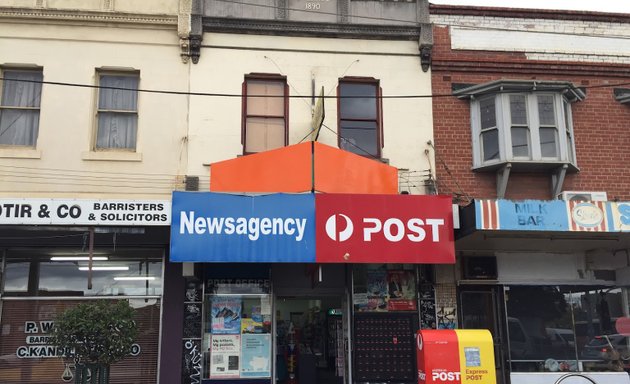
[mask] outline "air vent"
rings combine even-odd
[[[198,191],[199,189],[199,177],[197,176],[186,176],[185,179],[185,191]]]

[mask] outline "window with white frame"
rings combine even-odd
[[[454,92],[460,98],[470,98],[474,167],[480,169],[508,163],[524,165],[530,164],[555,166],[561,164],[576,166],[571,113],[571,102],[582,100],[585,96],[583,91],[568,82],[502,81],[467,87]]]
[[[243,85],[243,105],[242,128],[243,153],[248,154],[284,147],[288,141],[288,86],[285,76],[270,74],[251,74],[245,76],[245,81]]]
[[[3,78],[2,83],[2,92],[0,104],[0,145],[36,147],[39,126],[40,106],[43,75],[42,69],[29,69],[3,68],[0,72]]]
[[[97,123],[95,145],[95,149],[100,150],[117,149],[132,150],[136,149],[138,118],[138,94],[139,72],[118,72],[98,71],[98,84]]]

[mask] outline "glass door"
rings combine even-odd
[[[503,307],[503,296],[502,287],[493,286],[460,287],[459,297],[461,312],[461,325],[463,329],[487,329],[492,333],[494,347],[497,384],[503,384],[507,383],[505,376],[505,353],[502,346],[504,332],[501,326],[500,318],[499,314],[504,312]]]
[[[344,384],[346,357],[344,326],[345,319],[342,299],[338,296],[277,296],[275,302],[276,316],[275,320],[276,338],[276,384]]]

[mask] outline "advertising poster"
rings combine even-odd
[[[256,321],[256,319],[250,318],[243,318],[241,321],[241,333],[244,334],[263,333],[263,325],[262,321]]]
[[[366,311],[387,311],[387,301],[386,303],[387,295],[387,271],[382,269],[376,270],[367,270],[367,304]]]
[[[363,312],[367,311],[368,305],[368,298],[367,293],[354,293],[353,297],[353,301],[355,309],[358,312]]]
[[[412,271],[396,270],[387,271],[387,278],[388,296],[387,309],[390,311],[411,311],[417,309],[415,290],[415,279]]]
[[[210,378],[216,378],[239,377],[239,371],[240,335],[212,335],[211,348]]]
[[[218,296],[212,299],[211,314],[211,322],[212,334],[241,334],[241,311],[242,303],[240,298],[230,297],[222,297]]]
[[[242,337],[242,350],[241,377],[270,377],[271,374],[270,369],[270,334],[244,334]]]

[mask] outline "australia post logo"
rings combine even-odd
[[[360,226],[362,237],[365,242],[371,242],[374,237],[381,236],[389,242],[399,242],[407,239],[412,242],[423,242],[427,236],[426,226],[430,228],[431,238],[431,242],[439,242],[440,238],[439,227],[444,225],[445,221],[443,218],[429,218],[425,219],[417,218],[412,218],[406,221],[406,222],[398,218],[388,218],[383,221],[379,218],[370,217],[360,219]],[[327,235],[331,240],[342,242],[349,240],[354,233],[355,226],[353,220],[348,216],[344,214],[336,214],[329,217],[326,221],[325,230]],[[336,224],[341,221],[343,224],[343,229]]]
[[[318,262],[341,262],[368,263],[379,262],[402,263],[454,263],[452,206],[450,197],[444,196],[320,194],[316,196],[316,237],[317,247],[316,258]]]

